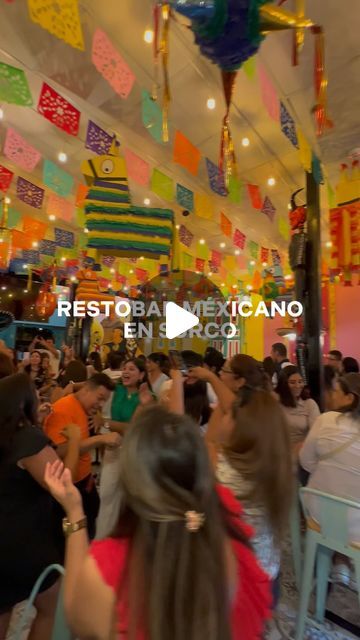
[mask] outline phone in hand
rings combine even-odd
[[[182,357],[180,352],[176,350],[169,350],[169,355],[170,367],[175,370],[180,370],[183,375],[187,375],[188,373],[188,369]]]

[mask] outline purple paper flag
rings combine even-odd
[[[113,267],[113,265],[115,261],[115,256],[103,256],[102,259],[102,264],[107,267],[109,268]]]
[[[39,253],[50,256],[55,256],[56,248],[56,242],[55,242],[51,240],[44,239],[40,241],[39,246]]]
[[[103,155],[108,153],[110,149],[113,139],[113,137],[95,123],[89,119],[88,124],[87,133],[86,137],[85,148],[89,149],[98,155]]]
[[[44,194],[44,190],[23,178],[19,176],[17,180],[16,192],[17,197],[25,203],[37,209],[41,209],[43,202]]]
[[[282,102],[280,102],[280,120],[281,128],[283,132],[293,145],[297,148],[299,148],[295,122]]]
[[[58,246],[66,248],[73,248],[74,246],[74,233],[73,233],[61,228],[55,228],[54,233],[55,231],[55,241]]]
[[[271,249],[271,253],[273,265],[276,266],[281,265],[281,258],[279,253],[277,249]]]
[[[268,216],[272,223],[276,210],[268,196],[266,196],[263,203],[262,207],[261,212]]]
[[[224,177],[223,173],[219,169],[219,167],[206,157],[206,164],[208,175],[209,183],[211,190],[221,196],[225,197],[227,196],[227,192],[224,181]]]
[[[25,262],[29,264],[36,265],[40,263],[40,255],[39,251],[29,250],[23,250],[22,253],[22,257]]]
[[[179,231],[179,239],[181,243],[188,247],[190,247],[194,236],[193,235],[184,225],[181,225]]]

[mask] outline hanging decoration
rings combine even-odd
[[[108,155],[99,156],[83,163],[81,168],[84,176],[90,187],[85,203],[86,225],[89,231],[88,236],[88,247],[105,250],[108,256],[108,250],[116,250],[127,256],[145,255],[156,257],[162,255],[169,255],[173,236],[173,211],[166,209],[132,206],[128,183],[126,165],[124,158],[119,157],[119,150],[115,140]]]
[[[229,200],[234,204],[240,204],[242,200],[243,192],[243,183],[240,179],[235,176],[230,176],[229,180],[228,191]]]
[[[177,203],[187,211],[192,212],[194,209],[194,193],[190,190],[180,184],[176,184],[176,199]]]
[[[281,129],[286,137],[288,138],[294,147],[298,148],[299,146],[297,137],[296,126],[294,121],[283,102],[280,102],[280,121]]]
[[[47,204],[47,215],[54,215],[58,219],[63,220],[70,223],[73,219],[74,211],[74,202],[66,199],[54,193],[50,193],[48,197]]]
[[[261,247],[260,258],[261,263],[267,263],[269,258],[269,249],[267,248]]]
[[[135,75],[120,54],[115,48],[105,32],[98,28],[94,33],[92,47],[92,61],[94,65],[99,72],[121,98],[126,99],[131,92],[135,81]]]
[[[61,228],[59,228],[55,227],[54,232],[55,237],[55,241],[58,247],[70,248],[74,247],[74,233]]]
[[[212,219],[214,214],[213,199],[206,194],[199,193],[195,193],[195,212],[197,216],[206,219]]]
[[[43,208],[42,207],[44,196],[44,190],[25,179],[19,176],[17,179],[16,190],[16,194],[19,199],[25,203],[35,208],[39,209]]]
[[[37,314],[40,319],[47,319],[52,316],[55,311],[57,307],[57,295],[53,292],[52,292],[50,283],[45,283],[39,292],[38,297],[35,303],[35,310]]]
[[[85,144],[85,148],[90,150],[99,155],[105,154],[109,152],[113,139],[113,137],[93,121],[89,120],[88,124]]]
[[[256,242],[252,241],[249,241],[248,246],[250,256],[255,260],[259,259],[258,258],[259,252],[259,246]]]
[[[258,209],[256,210],[261,210],[263,202],[259,186],[254,184],[247,184],[247,188],[251,203],[253,208]]]
[[[69,45],[82,51],[85,49],[78,4],[78,0],[68,0],[54,3],[52,0],[28,0],[28,7],[31,20],[56,37],[62,40]]]
[[[73,187],[74,181],[73,177],[55,164],[45,158],[43,168],[43,179],[44,185],[48,187],[57,194],[64,197],[69,195],[71,192]]]
[[[166,143],[169,141],[169,107],[171,98],[168,68],[169,56],[169,37],[170,7],[169,2],[165,1],[160,4],[156,1],[154,11],[154,71],[155,79],[152,98],[155,103],[158,98],[158,75],[159,59],[161,58],[163,73],[163,85],[162,108],[161,119],[162,117],[162,141]]]
[[[233,241],[234,245],[242,250],[245,248],[246,236],[246,235],[236,228],[234,232]]]
[[[304,169],[306,171],[310,173],[312,169],[312,152],[311,148],[306,139],[301,129],[298,126],[296,130],[297,134],[297,137],[299,149],[299,158],[300,162]]]
[[[6,157],[18,166],[29,173],[33,171],[41,158],[41,154],[32,146],[19,134],[13,128],[8,128],[6,134],[4,148],[3,152]]]
[[[172,179],[158,169],[154,169],[152,174],[151,181],[151,190],[157,195],[161,198],[169,202],[173,201],[174,197],[174,183]]]
[[[39,253],[44,255],[51,256],[55,256],[56,246],[56,242],[51,240],[46,239],[42,239],[39,244]]]
[[[42,115],[53,124],[70,135],[77,136],[79,131],[80,117],[80,111],[71,104],[56,91],[44,82],[42,86],[37,109],[40,114]]]
[[[265,108],[268,114],[272,119],[278,123],[280,119],[280,103],[275,89],[272,83],[269,78],[265,69],[262,65],[259,65],[258,70],[262,100]]]
[[[142,119],[144,127],[148,130],[151,136],[159,143],[163,143],[162,130],[162,111],[157,103],[147,91],[143,90],[142,93]]]
[[[133,181],[142,186],[148,186],[150,179],[150,165],[144,160],[132,151],[129,149],[125,149],[125,158],[128,175],[128,178]]]
[[[227,190],[225,186],[224,177],[220,170],[218,166],[213,163],[212,161],[205,157],[207,171],[208,175],[209,185],[212,191],[217,194],[224,197],[227,195]]]
[[[11,184],[14,174],[14,173],[5,167],[1,165],[0,166],[0,189],[3,193],[7,192]]]
[[[48,224],[44,222],[27,215],[24,215],[22,219],[22,231],[28,235],[32,240],[37,241],[42,239],[46,233],[48,228]]]
[[[268,196],[266,196],[262,205],[261,212],[267,216],[270,220],[272,223],[276,212],[276,209]]]
[[[232,224],[229,218],[222,212],[220,214],[220,227],[221,231],[225,236],[230,237],[232,236]]]
[[[32,96],[29,87],[26,76],[23,70],[12,66],[2,62],[0,62],[0,102],[5,102],[22,106],[32,106],[33,102]]]
[[[1,209],[0,232],[0,270],[7,270],[10,264],[12,256],[12,233],[8,227],[8,205],[5,201],[5,198],[2,198],[0,202]]]
[[[201,154],[198,148],[193,145],[178,129],[175,134],[173,153],[173,161],[188,170],[192,175],[197,176],[201,157]]]
[[[184,225],[180,225],[179,234],[179,241],[184,245],[189,248],[191,246],[194,236],[189,229],[187,229]]]
[[[328,83],[325,71],[325,50],[324,35],[322,27],[318,26],[314,26],[312,30],[315,35],[315,84],[316,102],[313,110],[316,122],[316,132],[318,136],[322,135],[326,129],[330,129],[334,126],[328,115],[327,108],[327,85]]]

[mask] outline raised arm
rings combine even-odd
[[[216,374],[209,370],[203,367],[193,367],[190,372],[192,377],[205,381],[210,383],[217,397],[223,413],[228,413],[231,409],[233,403],[236,398],[235,394],[228,388]]]

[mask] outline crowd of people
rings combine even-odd
[[[278,603],[280,590],[281,548],[299,481],[324,492],[360,502],[360,375],[357,361],[330,350],[324,370],[325,410],[322,414],[298,368],[289,361],[285,345],[274,343],[270,356],[260,363],[248,355],[238,354],[227,360],[211,346],[203,356],[192,351],[182,351],[177,360],[161,352],[130,359],[121,351],[110,352],[104,364],[97,353],[91,353],[86,363],[76,358],[70,347],[57,350],[51,337],[33,340],[27,358],[18,364],[13,351],[0,342],[0,521],[4,524],[0,541],[0,640],[5,640],[13,607],[27,598],[41,570],[55,561],[65,565],[64,604],[68,621],[77,638],[102,640],[114,638],[173,640],[227,640],[260,638]],[[36,599],[36,614],[29,640],[50,640],[59,586],[56,574],[49,575]],[[360,517],[349,509],[349,540],[360,542]],[[336,563],[350,585],[352,567],[340,556]],[[319,517],[315,500],[309,506],[314,521]],[[102,464],[97,479],[93,473],[95,460]]]

